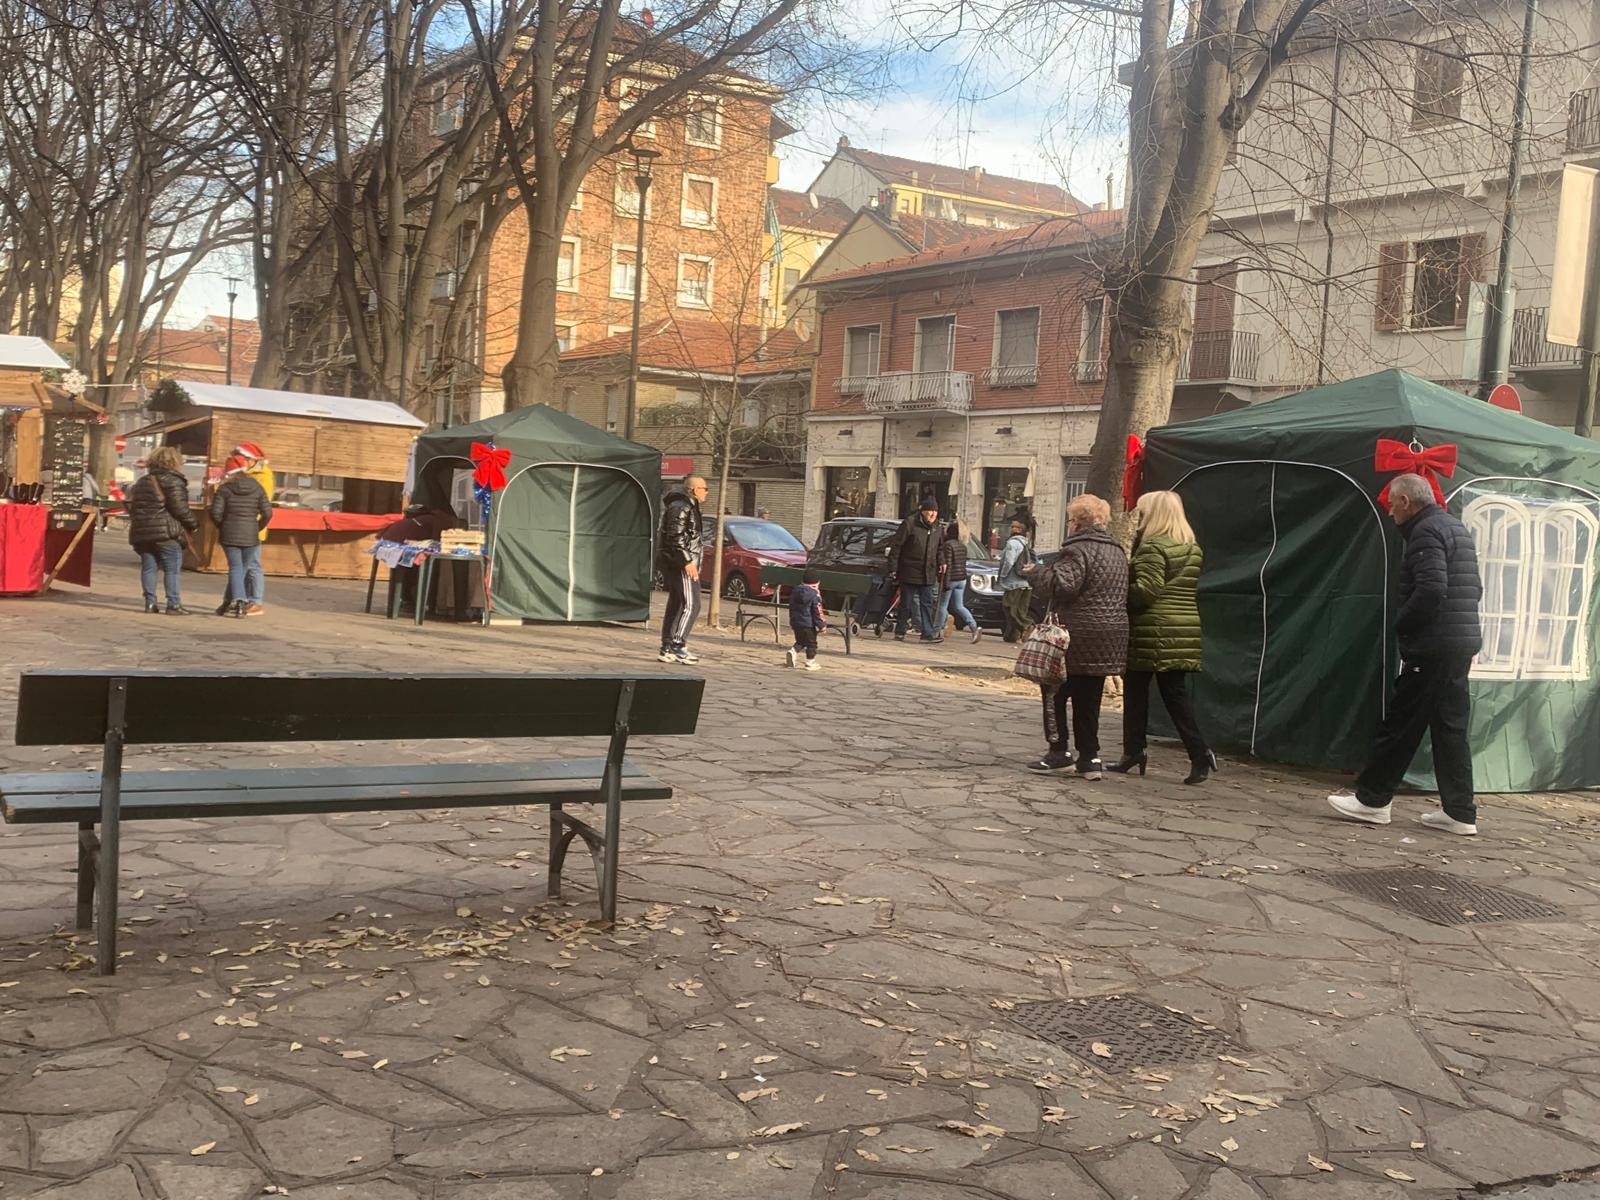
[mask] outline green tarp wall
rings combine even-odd
[[[1178,490],[1206,555],[1200,591],[1205,671],[1194,681],[1197,706],[1206,734],[1220,748],[1291,764],[1347,769],[1360,767],[1399,663],[1390,629],[1402,538],[1375,498],[1392,475],[1373,468],[1376,439],[1458,448],[1457,472],[1441,481],[1452,514],[1472,517],[1485,579],[1485,652],[1475,667],[1472,688],[1476,785],[1484,793],[1600,787],[1600,444],[1398,371],[1388,371],[1207,418],[1154,429],[1148,436],[1143,486]],[[1426,743],[1407,782],[1431,787],[1431,757]]]
[[[649,616],[654,534],[660,494],[660,452],[609,434],[543,404],[421,436],[416,442],[414,502],[450,506],[455,472],[471,469],[470,448],[475,441],[511,451],[506,487],[494,495],[486,540],[491,554],[491,608],[495,615],[545,621],[644,621]]]

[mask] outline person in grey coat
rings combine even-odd
[[[1129,633],[1127,605],[1128,559],[1121,545],[1107,533],[1110,506],[1098,496],[1083,494],[1068,504],[1068,536],[1051,568],[1032,572],[1035,589],[1042,593],[1051,616],[1068,630],[1067,679],[1061,686],[1043,690],[1044,727],[1049,746],[1047,754],[1029,767],[1045,772],[1074,766],[1085,779],[1102,779],[1098,726],[1106,677],[1121,674],[1125,668]],[[1076,760],[1068,752],[1066,708],[1071,701],[1072,735],[1077,745]]]
[[[261,484],[246,472],[246,460],[236,456],[226,460],[224,480],[213,496],[210,513],[228,562],[228,592],[217,615],[225,614],[231,605],[237,616],[258,616],[263,613],[264,577],[261,565],[261,531],[267,528],[273,509]]]

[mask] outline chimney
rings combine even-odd
[[[810,206],[813,210],[819,208],[819,201],[817,195],[813,192],[808,192],[807,196]]]
[[[1108,211],[1114,208],[1114,172],[1108,172],[1106,178],[1106,200],[1105,209]]]
[[[981,166],[975,166],[969,169],[974,184],[981,184],[985,171]]]
[[[849,138],[845,135],[841,135],[838,139],[837,146],[838,149],[845,149],[850,147],[850,143]]]
[[[913,169],[910,173],[910,184],[914,187],[919,185],[919,172]]]

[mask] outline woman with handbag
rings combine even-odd
[[[134,484],[128,495],[129,541],[141,561],[141,584],[145,613],[161,613],[156,594],[158,576],[163,580],[167,615],[188,615],[181,598],[181,577],[185,535],[197,531],[198,521],[188,504],[188,483],[183,473],[184,459],[180,449],[166,445],[154,451],[147,460],[147,474]]]
[[[1201,670],[1201,624],[1196,592],[1204,560],[1178,494],[1167,490],[1143,493],[1135,509],[1139,529],[1131,559],[1128,601],[1132,616],[1124,702],[1124,754],[1110,770],[1125,774],[1136,768],[1144,776],[1148,761],[1146,738],[1151,684],[1155,683],[1191,762],[1191,772],[1184,782],[1193,786],[1204,782],[1217,768],[1215,755],[1207,746],[1197,724],[1188,691],[1188,674]]]
[[[1032,572],[1034,587],[1044,598],[1048,620],[1062,625],[1069,636],[1065,654],[1065,680],[1053,690],[1042,684],[1045,733],[1051,747],[1045,756],[1029,766],[1035,770],[1052,771],[1074,766],[1079,775],[1090,780],[1101,780],[1103,768],[1099,755],[1098,725],[1106,677],[1121,674],[1126,662],[1129,626],[1127,610],[1128,562],[1125,552],[1106,530],[1110,517],[1110,506],[1101,498],[1084,493],[1067,504],[1068,536],[1051,568]],[[1070,755],[1067,740],[1067,705],[1071,703],[1072,735],[1077,747],[1076,759]]]

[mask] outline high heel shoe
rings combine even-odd
[[[1143,752],[1137,755],[1125,755],[1116,763],[1106,769],[1112,772],[1122,774],[1128,774],[1136,767],[1141,777],[1145,776],[1148,762],[1148,752]]]
[[[1214,751],[1207,750],[1204,759],[1192,764],[1191,772],[1183,782],[1190,785],[1197,785],[1206,781],[1209,776],[1218,771],[1218,764]]]

